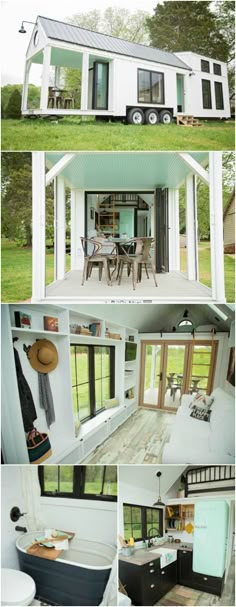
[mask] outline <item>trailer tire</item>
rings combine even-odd
[[[144,122],[144,114],[141,108],[133,108],[128,111],[127,119],[128,123],[128,124],[139,125],[143,124]]]
[[[159,115],[157,111],[158,110],[152,109],[147,109],[145,113],[145,123],[151,125],[156,125],[159,121]]]
[[[160,122],[163,124],[171,124],[173,117],[171,112],[167,110],[162,110],[160,113]]]

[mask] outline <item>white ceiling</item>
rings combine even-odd
[[[144,490],[152,492],[158,497],[159,493],[159,483],[155,472],[161,471],[162,474],[161,479],[161,496],[164,496],[187,468],[187,466],[171,465],[173,466],[163,465],[128,465],[122,466],[119,467],[119,482]]]

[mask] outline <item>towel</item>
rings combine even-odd
[[[52,393],[49,380],[48,374],[38,373],[39,396],[40,407],[45,410],[46,419],[48,427],[55,421],[55,415],[53,399]]]

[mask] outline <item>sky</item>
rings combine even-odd
[[[70,16],[79,12],[88,12],[94,9],[104,10],[108,7],[128,8],[131,13],[137,10],[144,10],[153,14],[153,10],[160,0],[66,0],[66,2],[59,0],[1,0],[1,24],[2,68],[2,87],[6,84],[14,84],[23,82],[25,56],[33,27],[33,24],[26,27],[28,33],[23,35],[18,33],[22,20],[26,20],[35,22],[37,15],[41,15],[63,21],[65,17]],[[36,73],[29,78],[33,84],[39,84],[40,76]]]

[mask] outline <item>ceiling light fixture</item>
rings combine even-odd
[[[162,501],[160,489],[160,478],[162,474],[159,470],[156,474],[156,475],[159,480],[159,495],[158,500],[152,505],[156,506],[160,506],[165,507],[165,505]]]

